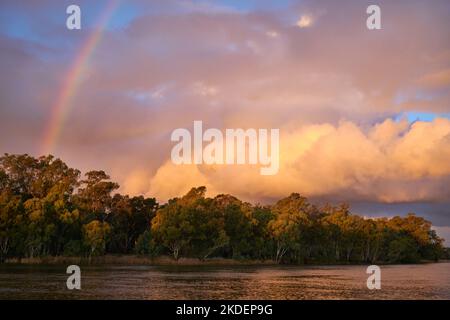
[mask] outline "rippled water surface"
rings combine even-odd
[[[306,266],[216,267],[170,267],[136,266],[82,267],[81,290],[70,291],[66,287],[66,275],[64,266],[0,266],[0,299],[450,299],[450,261],[430,264],[381,266],[382,290],[368,290],[366,286],[366,266]]]

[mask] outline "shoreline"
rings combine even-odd
[[[168,256],[159,256],[154,258],[136,255],[105,255],[90,258],[86,257],[74,257],[56,256],[29,258],[21,258],[23,259],[13,258],[7,259],[2,265],[65,265],[69,264],[97,266],[112,265],[137,265],[160,266],[226,266],[269,265],[278,265],[275,261],[269,260],[264,261],[258,260],[242,260],[223,258],[210,258],[205,260],[201,260],[196,258],[180,258],[176,260]]]
[[[6,259],[0,266],[15,265],[68,265],[72,264],[79,265],[102,266],[115,265],[136,265],[159,266],[312,266],[351,265],[367,265],[371,263],[362,263],[332,262],[328,263],[322,262],[315,262],[304,264],[281,264],[277,263],[273,260],[249,260],[243,259],[241,260],[229,258],[210,258],[205,260],[201,260],[196,258],[182,258],[175,260],[169,256],[160,256],[153,258],[145,256],[135,255],[105,255],[90,258],[86,257],[53,256],[29,258],[14,258]],[[448,262],[449,260],[442,259],[438,261],[432,261],[424,260],[413,263],[404,263],[407,264],[421,264],[441,262]],[[389,263],[378,262],[372,264],[385,265],[393,265]]]

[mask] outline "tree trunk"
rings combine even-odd
[[[287,250],[287,248],[283,248],[282,244],[278,242],[277,245],[276,259],[276,263],[280,263],[282,258],[283,257]]]
[[[176,261],[178,261],[179,257],[179,254],[180,246],[176,244],[172,245],[172,250],[173,256]]]
[[[335,255],[336,261],[339,261],[340,255],[339,250],[339,246],[336,242],[335,247]]]
[[[347,246],[346,255],[346,259],[348,263],[350,260],[351,255],[353,247],[354,246],[349,246],[348,248]]]
[[[3,238],[1,242],[0,243],[0,263],[3,263],[5,259],[9,249],[9,238]]]

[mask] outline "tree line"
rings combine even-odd
[[[153,198],[122,195],[116,192],[119,187],[104,171],[89,171],[82,177],[80,171],[69,167],[62,161],[50,155],[37,158],[27,155],[14,155],[6,154],[0,158],[0,261],[10,258],[53,256],[91,256],[109,254],[137,254],[150,256],[171,255],[175,259],[190,257],[205,259],[212,257],[271,260],[281,263],[408,263],[423,260],[436,260],[448,255],[441,238],[431,228],[431,222],[411,213],[404,217],[369,219],[352,214],[348,205],[326,205],[318,207],[299,194],[294,193],[272,205],[254,205],[240,200],[232,195],[222,194],[212,198],[205,196],[206,187],[193,188],[184,196],[172,199],[161,205]]]

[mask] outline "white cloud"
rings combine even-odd
[[[300,28],[305,28],[309,27],[313,24],[313,20],[312,16],[308,15],[302,15],[296,23],[296,25]]]
[[[415,201],[437,201],[449,199],[450,191],[444,188],[450,177],[450,121],[446,119],[437,119],[432,122],[419,122],[409,125],[405,122],[396,122],[388,119],[366,130],[350,122],[342,122],[336,126],[330,124],[306,125],[291,131],[281,129],[280,146],[280,166],[279,173],[272,177],[260,176],[257,166],[243,165],[235,166],[231,165],[213,166],[203,165],[175,166],[169,162],[162,165],[152,179],[150,193],[164,200],[170,195],[178,195],[196,185],[206,185],[210,190],[241,195],[254,199],[263,198],[267,196],[281,197],[292,192],[300,192],[308,196],[335,196],[344,195],[352,199],[362,199],[387,203]]]

